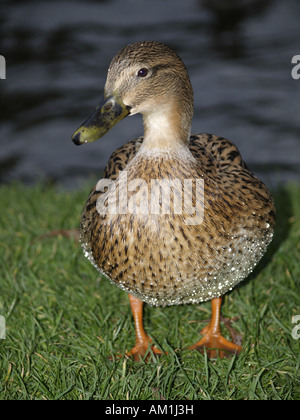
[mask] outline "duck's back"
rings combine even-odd
[[[114,283],[142,300],[154,305],[167,305],[202,301],[221,296],[249,274],[262,256],[272,237],[275,223],[274,205],[270,193],[262,182],[248,170],[235,145],[228,140],[209,134],[198,134],[190,137],[189,148],[192,158],[189,162],[179,158],[171,160],[142,157],[138,154],[144,138],[134,139],[118,149],[112,154],[105,171],[104,178],[116,181],[117,188],[121,189],[120,171],[127,171],[129,179],[143,179],[149,187],[151,179],[199,179],[203,181],[204,189],[204,213],[200,223],[186,223],[186,214],[175,214],[171,212],[164,214],[150,214],[146,217],[134,214],[100,215],[97,209],[97,201],[102,193],[94,189],[91,193],[82,216],[81,229],[81,239],[87,255],[95,265]],[[181,194],[179,186],[177,193]]]

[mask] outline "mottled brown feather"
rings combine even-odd
[[[115,151],[111,156],[105,170],[104,178],[114,180],[118,189],[120,185],[119,173],[125,169],[129,180],[138,178],[146,181],[149,186],[150,179],[204,179],[204,221],[199,225],[189,226],[184,223],[185,214],[167,214],[143,216],[130,214],[108,215],[100,216],[96,208],[96,203],[102,193],[94,189],[89,196],[81,221],[81,241],[86,255],[97,268],[116,285],[142,300],[154,305],[168,305],[199,302],[221,296],[246,277],[253,269],[264,253],[273,235],[275,223],[275,210],[272,198],[264,183],[248,170],[236,146],[228,140],[214,135],[204,133],[190,136],[189,149],[195,159],[189,162],[174,155],[157,157],[150,159],[137,155],[143,141],[142,137],[132,140]]]

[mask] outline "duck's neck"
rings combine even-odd
[[[141,151],[148,151],[153,150],[164,152],[162,151],[175,150],[178,148],[187,147],[190,135],[191,123],[191,117],[187,115],[174,104],[159,105],[156,109],[149,112],[143,113],[144,131],[144,139]]]

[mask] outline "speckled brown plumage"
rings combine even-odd
[[[189,148],[196,160],[192,168],[174,157],[156,159],[149,162],[142,160],[130,164],[143,142],[142,138],[132,140],[115,151],[110,158],[105,171],[105,177],[114,180],[118,179],[119,171],[126,170],[132,179],[141,178],[146,180],[171,177],[183,179],[199,177],[204,178],[204,222],[198,226],[187,226],[182,223],[182,216],[166,215],[144,217],[131,215],[117,215],[110,223],[106,223],[107,217],[100,217],[96,209],[96,203],[101,193],[93,190],[88,200],[82,218],[81,229],[82,241],[87,256],[112,282],[128,292],[153,305],[168,305],[203,301],[222,295],[246,277],[260,259],[272,237],[275,223],[275,215],[273,202],[269,192],[263,183],[247,169],[236,146],[227,139],[204,133],[190,136]]]
[[[180,57],[166,45],[151,41],[133,43],[120,50],[112,61],[108,71],[103,104],[99,105],[94,113],[73,135],[73,142],[78,145],[93,141],[101,137],[115,124],[127,115],[143,114],[144,136],[127,143],[113,153],[106,167],[104,177],[91,192],[82,215],[80,231],[82,245],[86,256],[114,284],[128,292],[136,329],[136,345],[126,354],[137,360],[147,354],[149,344],[155,355],[159,356],[163,353],[155,347],[143,327],[142,313],[143,301],[153,305],[174,305],[184,303],[193,303],[212,300],[212,316],[209,326],[202,331],[204,337],[190,348],[202,351],[205,346],[208,357],[215,357],[217,348],[221,357],[228,353],[237,353],[241,351],[240,345],[228,341],[221,335],[220,324],[221,296],[246,277],[262,257],[273,235],[275,223],[275,212],[273,200],[266,186],[253,174],[249,171],[235,145],[228,140],[209,134],[190,135],[193,110],[193,93],[188,73]]]

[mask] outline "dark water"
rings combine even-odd
[[[113,150],[133,137],[142,134],[142,120],[140,116],[126,118],[103,138],[93,144],[76,147],[71,141],[71,135],[93,110],[101,97],[108,65],[115,53],[126,44],[140,40],[152,39],[165,42],[179,53],[188,67],[195,94],[195,113],[192,132],[211,132],[231,139],[237,144],[249,166],[270,185],[282,181],[300,179],[300,81],[291,77],[292,57],[300,53],[300,1],[294,0],[277,1],[259,0],[183,0],[37,1],[2,1],[0,20],[0,54],[7,58],[6,80],[0,80],[1,100],[0,131],[0,183],[15,179],[31,182],[47,177],[69,187],[76,186],[90,174],[100,174]]]

